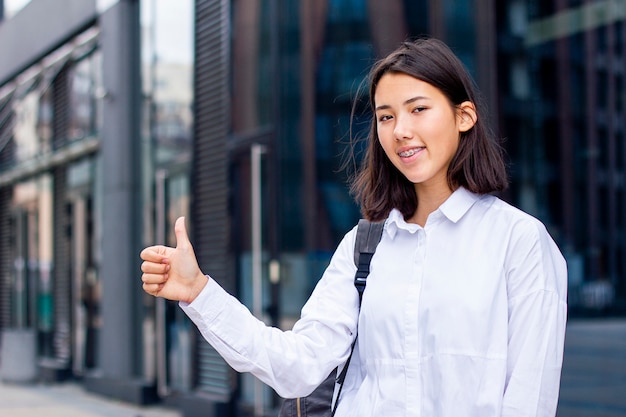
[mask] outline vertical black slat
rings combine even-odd
[[[12,250],[14,242],[13,234],[13,228],[11,222],[11,203],[13,190],[12,186],[0,187],[0,306],[0,330],[11,325],[11,302]],[[13,134],[13,117],[11,96],[7,96],[0,104],[0,172],[4,168],[9,166],[13,163],[14,159],[15,144],[12,138]]]
[[[12,230],[10,210],[10,205],[12,194],[12,187],[7,186],[0,188],[0,230],[3,230],[0,234],[0,330],[10,326],[11,316],[11,263],[12,255],[11,250],[14,240],[12,236]]]
[[[65,166],[61,166],[53,170],[54,196],[53,218],[54,222],[53,241],[54,249],[53,288],[54,310],[54,328],[53,341],[54,357],[62,366],[69,367],[71,363],[72,349],[71,279],[69,230],[71,213],[68,213],[67,198],[67,175]],[[53,149],[58,149],[67,143],[70,116],[69,77],[69,65],[62,68],[52,83],[53,133],[52,142]]]
[[[193,239],[200,266],[230,292],[235,288],[231,256],[229,252],[230,231],[228,203],[228,165],[227,142],[229,119],[229,38],[229,0],[196,0],[195,43],[195,66],[194,70],[195,92],[193,161],[191,178],[192,186],[191,214]],[[198,336],[196,347],[196,389],[226,399],[232,390],[230,383],[232,372],[211,346]]]
[[[53,284],[54,314],[53,346],[55,359],[61,364],[69,366],[71,357],[71,281],[70,258],[69,230],[71,213],[68,213],[66,193],[66,167],[59,167],[53,170],[54,194],[53,219],[54,223],[53,238],[54,253]]]
[[[12,94],[2,100],[0,103],[0,172],[12,165],[14,161],[15,145],[13,138],[13,131],[15,120],[14,113],[12,109],[13,105]]]
[[[54,117],[53,118],[53,132],[52,145],[53,149],[60,149],[67,141],[69,126],[69,109],[70,105],[69,88],[69,66],[66,66],[61,69],[52,84],[52,97]]]

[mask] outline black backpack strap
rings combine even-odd
[[[359,293],[359,301],[361,301],[363,293],[365,289],[367,278],[370,272],[370,266],[371,260],[375,252],[377,246],[381,238],[384,227],[384,222],[370,222],[364,219],[360,219],[357,228],[357,233],[354,252],[354,261],[357,268],[354,280],[354,284]]]
[[[366,286],[367,278],[370,272],[370,263],[379,242],[381,238],[384,227],[384,221],[380,222],[370,222],[364,219],[360,219],[357,228],[357,233],[355,241],[354,256],[354,261],[357,268],[354,280],[354,284],[359,294],[359,306],[361,302],[364,290]],[[356,337],[352,344],[350,354],[341,372],[337,375],[336,382],[339,387],[331,412],[331,417],[335,414],[339,398],[356,343]]]

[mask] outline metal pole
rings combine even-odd
[[[166,300],[158,296],[155,302],[156,358],[156,365],[157,389],[160,396],[167,396],[169,392],[167,369],[167,357],[166,346],[167,342],[166,319]],[[167,244],[165,231],[166,223],[166,193],[165,189],[166,185],[167,173],[164,169],[158,169],[155,173],[155,206],[156,212],[155,225],[155,236],[156,242],[163,245]]]
[[[253,313],[261,321],[262,319],[262,251],[261,198],[261,161],[262,155],[265,151],[265,146],[260,144],[253,144],[251,147],[251,206],[252,270]],[[254,393],[254,412],[255,416],[262,416],[264,407],[262,382],[255,378]]]
[[[14,323],[18,329],[24,328],[28,325],[27,320],[26,290],[25,267],[26,261],[25,246],[25,216],[21,208],[16,213],[16,238],[17,256],[14,261],[15,275],[15,285],[14,289],[15,299],[15,318]]]

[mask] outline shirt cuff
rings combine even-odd
[[[208,280],[206,285],[198,295],[191,303],[179,302],[179,306],[187,315],[200,329],[207,329],[211,323],[216,320],[224,309],[228,301],[232,297],[213,279],[207,275]]]

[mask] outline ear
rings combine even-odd
[[[477,120],[477,115],[475,105],[469,101],[465,101],[457,106],[457,115],[459,119],[459,132],[467,132],[476,124]]]

